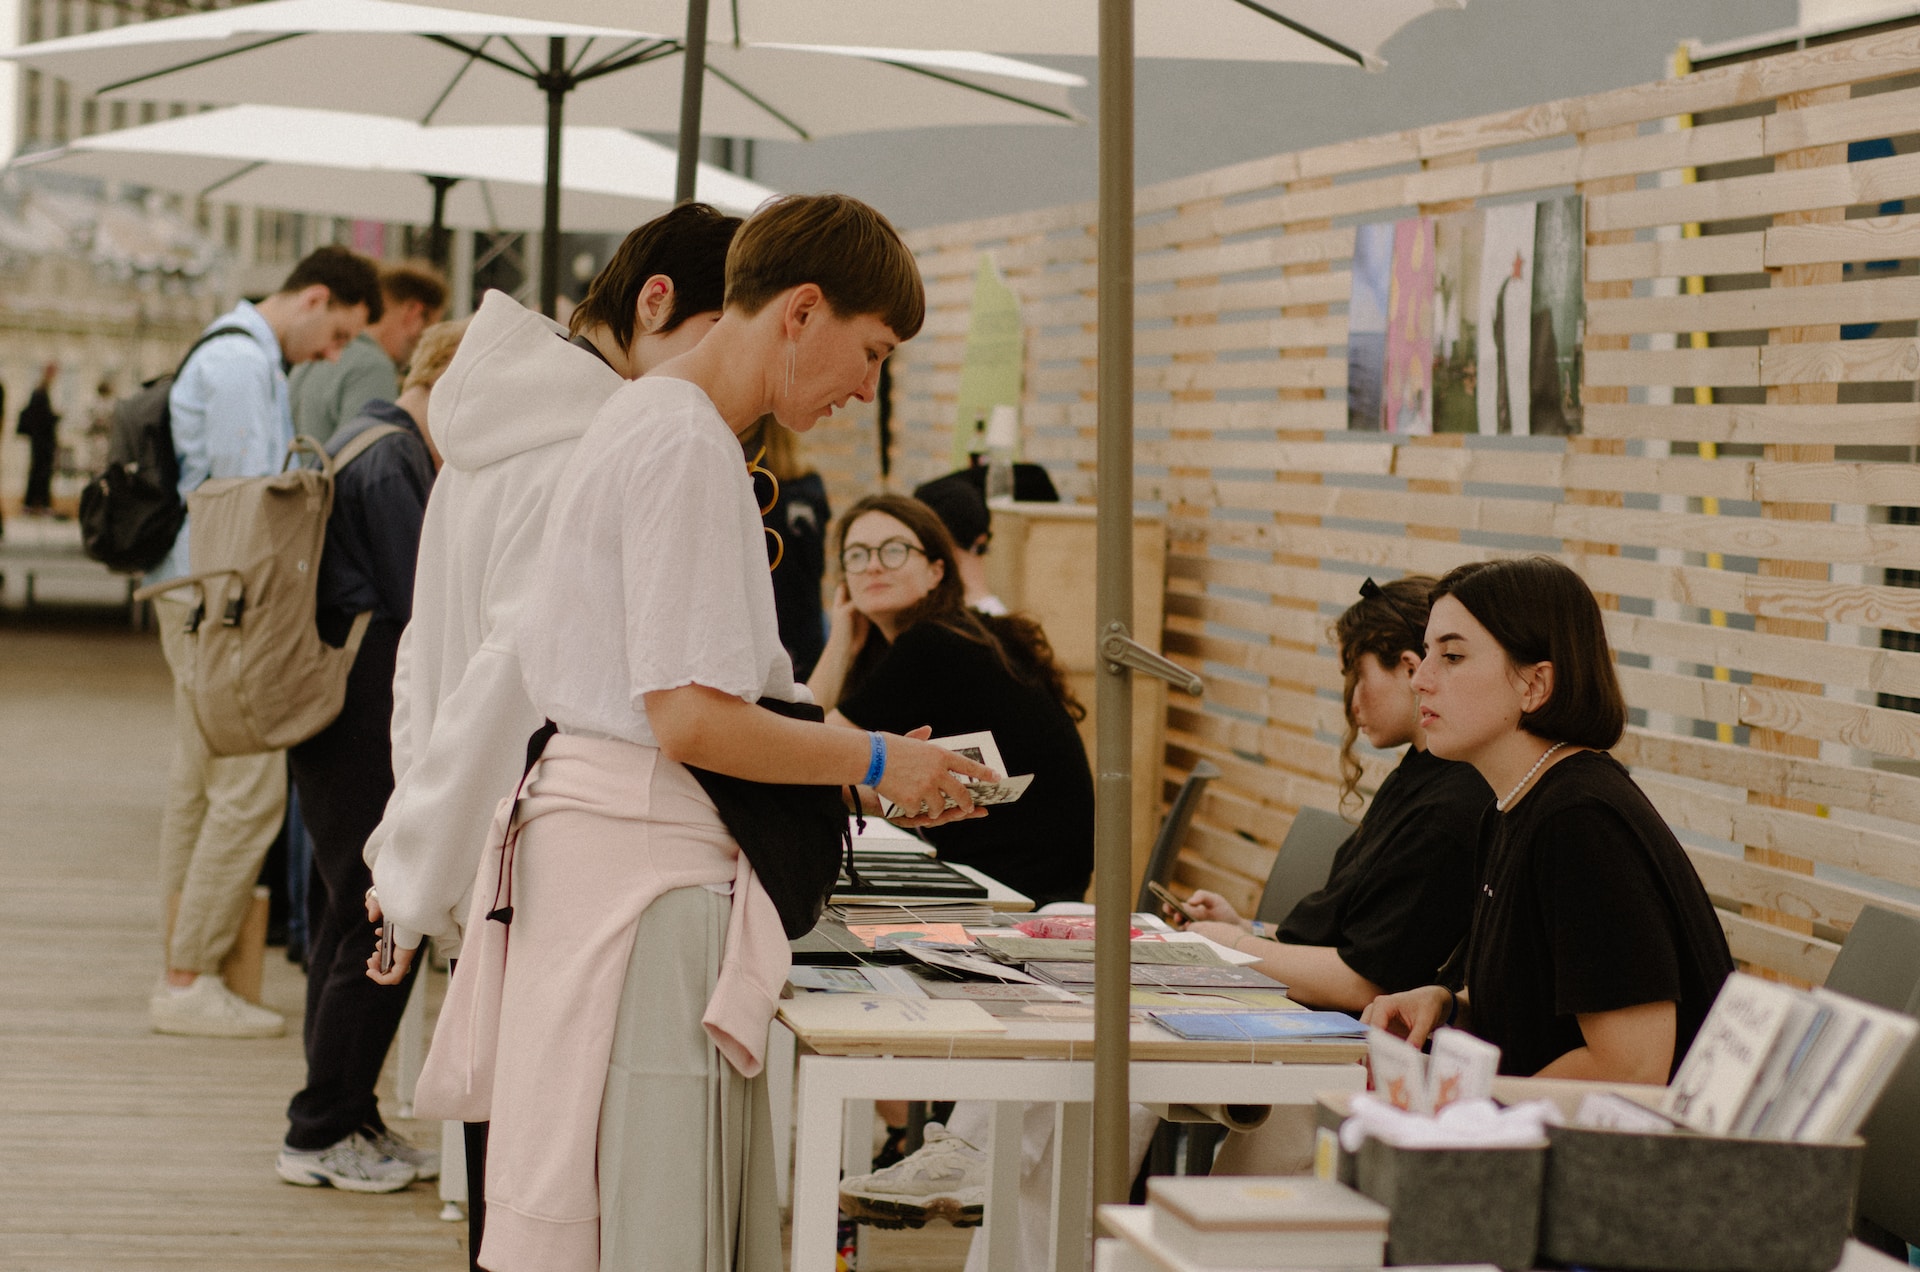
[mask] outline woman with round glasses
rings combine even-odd
[[[924,831],[943,859],[973,865],[1043,904],[1083,899],[1092,872],[1094,787],[1085,750],[1074,723],[1085,711],[1072,697],[1043,632],[1030,618],[985,616],[967,606],[952,539],[934,511],[918,501],[895,493],[864,498],[841,519],[837,547],[844,580],[836,591],[829,639],[808,685],[831,719],[869,729],[895,730],[905,720],[932,725],[934,737],[991,730],[1010,775],[1034,774],[1032,785],[1018,802],[994,806],[985,819],[953,822]]]

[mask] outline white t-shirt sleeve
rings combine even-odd
[[[763,691],[768,671],[756,655],[754,607],[744,581],[752,570],[766,570],[765,548],[757,514],[738,449],[692,427],[651,451],[647,463],[634,467],[625,483],[626,513],[622,521],[622,571],[628,620],[626,643],[632,707],[644,712],[643,694],[697,683],[754,702]]]

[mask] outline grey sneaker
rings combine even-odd
[[[422,1181],[438,1180],[441,1169],[439,1151],[420,1147],[388,1128],[376,1131],[369,1129],[361,1132],[373,1146],[387,1156],[414,1166],[416,1179]]]
[[[317,1151],[302,1151],[283,1147],[276,1161],[277,1174],[286,1182],[307,1187],[329,1185],[341,1190],[364,1193],[390,1193],[407,1187],[416,1177],[415,1166],[384,1153],[362,1134],[356,1132],[328,1147]]]
[[[163,985],[150,998],[150,1023],[155,1032],[174,1035],[237,1038],[257,1038],[278,1037],[285,1033],[286,1021],[280,1014],[248,1002],[232,992],[216,974],[200,974],[190,988],[178,994]]]
[[[840,1208],[849,1218],[883,1228],[922,1227],[930,1220],[942,1220],[958,1227],[974,1227],[983,1223],[987,1161],[982,1151],[937,1123],[927,1123],[923,1147],[886,1169],[842,1180],[840,1191]]]

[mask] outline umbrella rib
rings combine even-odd
[[[482,60],[484,47],[490,37],[483,37],[479,45],[469,50],[450,39],[443,42],[468,53],[467,59],[453,75],[419,121],[422,126],[430,124],[435,116],[476,60]]]
[[[567,69],[568,77],[572,78],[585,60],[592,46],[599,38],[590,36],[583,41],[573,62]]]
[[[726,84],[776,120],[793,131],[800,140],[809,141],[814,139],[804,128],[724,72],[708,63],[706,72]]]
[[[1364,67],[1367,59],[1360,52],[1294,19],[1288,17],[1254,0],[1233,0],[1238,4],[1272,20]]]
[[[643,39],[629,42],[574,75],[575,82],[583,83],[599,76],[679,52],[681,47],[678,41]]]
[[[532,80],[535,76],[505,60],[484,52],[484,43],[480,46],[468,46],[453,38],[441,34],[423,33],[422,38],[466,54],[470,65],[472,61],[482,61],[515,76]],[[521,52],[521,57],[526,55],[516,48],[515,52]],[[466,71],[463,66],[461,75]],[[441,104],[436,102],[435,109]]]
[[[1003,91],[980,85],[959,77],[935,71],[929,68],[908,63],[883,59],[868,59],[1017,105],[1068,121],[1077,121],[1078,117],[1069,111],[1053,107]]]
[[[205,199],[215,192],[244,177],[266,166],[265,161],[254,161],[245,164],[233,172],[198,191],[196,198]]]
[[[311,33],[307,32],[290,32],[271,36],[237,48],[227,49],[105,85],[94,91],[96,95],[106,94],[164,77],[179,72],[247,53]]]
[[[678,41],[660,41],[625,56],[612,55],[573,77],[575,84],[584,83],[602,76],[666,57],[683,51]]]
[[[537,79],[547,73],[547,68],[531,56],[511,37],[502,37],[504,43],[518,55],[527,65],[531,69],[532,77]]]

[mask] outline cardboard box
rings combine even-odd
[[[1644,1134],[1554,1126],[1550,1131],[1540,1230],[1540,1253],[1549,1260],[1581,1266],[1668,1272],[1828,1272],[1839,1262],[1849,1231],[1865,1143],[1820,1144],[1713,1137],[1681,1132]]]

